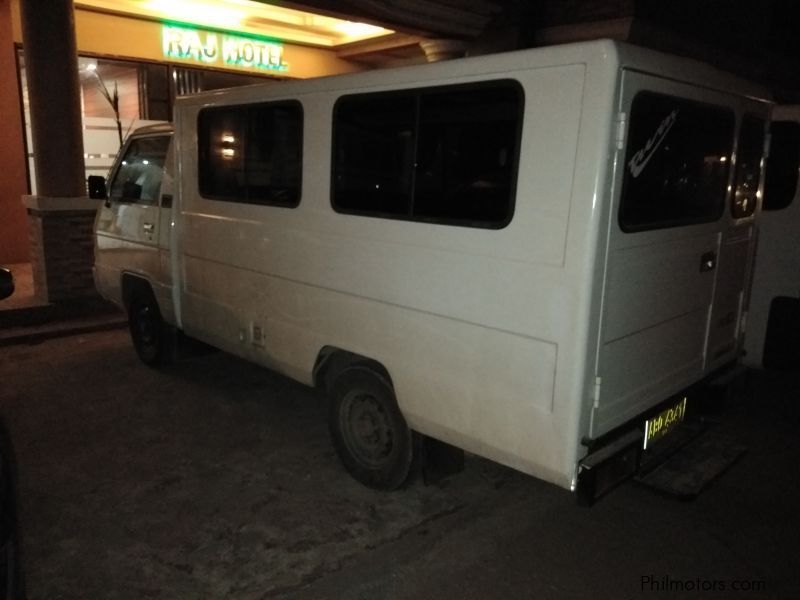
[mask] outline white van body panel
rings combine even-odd
[[[717,223],[655,231],[633,238],[619,231],[615,215],[625,135],[623,71],[659,72],[657,85],[674,93],[709,94],[735,105],[742,97],[763,98],[763,91],[699,64],[609,42],[603,41],[466,59],[408,68],[211,92],[177,100],[175,112],[176,181],[171,216],[171,256],[159,268],[170,267],[173,308],[161,312],[188,334],[311,385],[318,355],[329,346],[376,359],[389,371],[401,412],[413,429],[565,487],[574,486],[578,461],[586,454],[583,438],[599,436],[703,377],[716,364],[706,358],[706,344],[718,269],[706,276],[697,272],[699,257],[710,248],[725,257],[722,246],[735,237],[726,216]],[[463,227],[342,214],[331,208],[332,116],[335,104],[342,95],[505,79],[517,81],[524,93],[524,113],[513,219],[502,229]],[[303,197],[296,209],[204,199],[198,187],[197,121],[203,108],[290,99],[303,105]],[[655,264],[677,274],[667,283],[649,275]],[[633,373],[619,366],[636,355],[643,370]],[[736,269],[729,277],[739,286],[743,275]],[[642,346],[652,350],[649,361],[641,361]],[[672,313],[679,314],[679,327],[669,326]],[[766,113],[768,104],[752,100],[753,106]]]
[[[582,379],[556,368],[559,352],[567,352],[580,368],[587,347],[579,341],[589,335],[590,289],[583,284],[585,274],[594,272],[593,253],[586,247],[596,235],[596,204],[572,202],[577,186],[582,198],[594,198],[604,176],[591,167],[576,177],[576,155],[585,155],[584,165],[606,162],[611,125],[605,115],[615,96],[611,72],[595,73],[596,101],[604,97],[594,120],[583,114],[587,66],[577,60],[514,73],[529,103],[538,107],[527,114],[523,125],[521,163],[542,165],[536,169],[520,169],[514,219],[503,231],[359,217],[334,213],[330,208],[331,116],[336,99],[351,87],[363,92],[423,85],[427,78],[377,85],[368,77],[361,86],[343,80],[335,91],[311,92],[285,96],[302,101],[305,121],[303,200],[297,210],[222,203],[200,197],[195,176],[184,177],[181,198],[184,271],[183,327],[189,333],[309,383],[319,349],[329,345],[371,357],[385,365],[390,372],[400,407],[411,428],[569,487],[578,451],[577,417],[588,394]],[[472,68],[469,76],[458,76],[441,64],[428,78],[436,85],[505,78],[508,72],[492,73],[499,61],[487,60],[486,74]],[[179,118],[192,123],[209,98],[184,103]],[[254,90],[232,90],[224,103],[252,102]],[[614,69],[602,51],[593,60],[600,69]],[[194,153],[183,162],[188,173],[196,169]],[[262,344],[251,339],[254,326],[264,332]],[[565,429],[572,429],[570,445],[561,441]],[[525,143],[530,139],[548,139],[548,145]],[[229,258],[225,262],[214,259],[221,251]],[[491,399],[503,397],[502,410]]]
[[[745,365],[755,368],[762,368],[764,348],[767,332],[767,327],[772,299],[779,297],[800,298],[800,252],[798,252],[798,240],[800,233],[800,189],[798,189],[788,207],[779,210],[763,212],[759,222],[758,245],[753,276],[753,283],[749,306],[745,344],[746,353],[743,359]],[[800,123],[800,106],[794,105],[774,106],[772,121],[792,121]]]

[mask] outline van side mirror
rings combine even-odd
[[[784,209],[790,205],[796,194],[800,172],[800,122],[794,121],[773,121],[771,128],[771,139],[769,156],[767,160],[764,191],[763,209],[768,211]]]
[[[12,273],[8,269],[0,268],[0,300],[1,300],[10,296],[14,293],[15,287]]]
[[[104,177],[97,175],[92,175],[88,177],[88,192],[89,198],[102,200],[107,199],[107,195],[106,182]]]

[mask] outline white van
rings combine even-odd
[[[800,249],[797,244],[800,237],[800,207],[798,183],[798,163],[800,159],[800,105],[774,106],[772,117],[771,147],[766,171],[764,203],[760,220],[752,290],[743,363],[749,367],[788,370],[800,370],[800,351],[797,341],[800,336]]]
[[[177,100],[174,126],[138,130],[127,142],[109,176],[107,199],[97,215],[95,277],[99,293],[128,310],[134,344],[143,361],[154,364],[167,357],[171,328],[325,390],[330,394],[330,430],[345,467],[360,481],[377,488],[395,488],[406,480],[415,450],[413,431],[592,497],[634,472],[638,460],[692,408],[684,390],[735,363],[741,350],[770,105],[763,90],[702,64],[612,42],[597,41],[389,70],[212,92]],[[94,197],[106,197],[104,182],[94,180]]]

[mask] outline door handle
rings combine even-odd
[[[705,272],[713,270],[715,268],[717,260],[717,256],[715,252],[706,252],[701,256],[700,267],[700,272]]]
[[[143,223],[143,230],[148,233],[153,233],[155,227],[153,223]]]

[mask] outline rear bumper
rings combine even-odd
[[[576,493],[579,504],[588,506],[618,485],[633,476],[639,470],[641,458],[643,441],[643,432],[638,430],[632,430],[623,434],[612,442],[595,452],[588,454],[578,464],[578,473]]]
[[[579,504],[589,505],[624,481],[636,475],[649,471],[703,433],[706,425],[703,415],[711,397],[718,396],[712,391],[716,383],[726,387],[735,385],[745,371],[732,364],[699,383],[669,398],[641,414],[631,421],[600,438],[582,440],[588,450],[586,456],[578,462],[576,491]],[[681,402],[683,398],[687,398],[685,414],[680,425],[659,441],[649,440],[645,449],[645,423]]]

